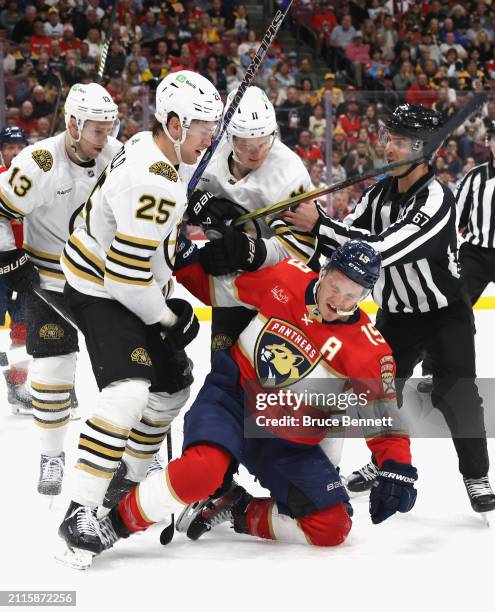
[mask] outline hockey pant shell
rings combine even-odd
[[[212,443],[225,449],[268,489],[278,505],[281,512],[293,517],[303,516],[348,500],[348,496],[336,470],[320,447],[292,442],[275,438],[244,438],[244,395],[239,383],[239,370],[230,355],[219,351],[214,357],[212,369],[190,410],[185,414],[183,450],[200,443]]]

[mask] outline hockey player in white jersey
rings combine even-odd
[[[226,130],[227,137],[222,140],[199,183],[199,190],[192,195],[188,205],[189,222],[207,228],[225,225],[223,220],[235,217],[245,212],[250,212],[312,189],[310,177],[301,159],[278,139],[275,109],[261,88],[251,85],[246,91]],[[201,253],[202,263],[211,275],[220,275],[239,270],[251,271],[274,264],[288,257],[294,257],[308,263],[314,254],[315,242],[313,237],[290,226],[280,219],[262,219],[256,225],[256,237],[246,233],[221,230],[224,236],[207,244]],[[212,350],[224,350],[231,347],[252,316],[252,311],[241,308],[218,308],[213,309],[212,332]],[[228,96],[227,108],[235,95],[235,91]]]
[[[185,70],[165,76],[156,91],[156,121],[152,132],[140,132],[126,144],[101,175],[85,206],[85,224],[76,230],[68,240],[62,256],[62,267],[67,277],[66,298],[85,339],[100,394],[92,415],[83,426],[79,442],[79,455],[74,472],[74,489],[71,503],[58,532],[68,545],[62,560],[77,568],[88,567],[93,555],[100,552],[99,526],[96,514],[119,464],[124,467],[126,480],[134,484],[142,480],[173,419],[187,400],[191,378],[184,349],[199,331],[199,324],[190,304],[180,299],[168,299],[178,235],[187,203],[186,186],[179,174],[179,163],[195,165],[202,151],[207,148],[223,111],[223,105],[215,87],[200,75]]]
[[[55,304],[62,304],[65,278],[60,265],[60,256],[68,237],[80,219],[79,214],[99,175],[121,146],[114,137],[118,129],[118,109],[108,92],[98,84],[75,84],[69,92],[65,106],[66,131],[27,147],[15,157],[8,171],[0,176],[0,272],[7,285],[14,291],[28,290],[39,279],[42,289],[49,292],[50,300]],[[39,428],[41,457],[38,490],[41,494],[56,495],[60,493],[64,468],[64,440],[68,426],[78,347],[76,330],[32,291],[28,291],[27,318],[27,352],[34,357],[30,372],[32,400],[35,425]],[[24,244],[22,249],[16,248],[9,220],[24,220]]]

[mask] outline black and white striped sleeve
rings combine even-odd
[[[324,255],[328,254],[351,239],[362,240],[369,243],[382,254],[382,265],[386,266],[410,263],[432,255],[445,253],[449,240],[448,234],[444,231],[455,213],[455,203],[453,193],[436,181],[433,181],[415,196],[412,204],[408,206],[405,214],[380,232],[374,232],[376,224],[372,217],[379,216],[379,210],[374,215],[371,209],[373,189],[367,193],[367,199],[362,201],[358,216],[342,222],[335,221],[324,215],[320,216],[318,232],[319,248]],[[367,223],[360,223],[366,216]]]
[[[456,201],[458,220],[458,229],[461,230],[467,227],[473,204],[473,186],[475,177],[479,172],[479,168],[475,168],[467,174],[462,180],[456,193]]]

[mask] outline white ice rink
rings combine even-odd
[[[375,527],[369,519],[366,496],[354,499],[353,529],[345,544],[332,550],[262,541],[248,536],[239,536],[223,525],[197,542],[190,542],[180,533],[167,548],[159,545],[160,526],[120,543],[95,561],[90,571],[82,572],[61,566],[52,558],[58,545],[57,528],[69,501],[70,479],[65,482],[64,493],[50,512],[47,502],[36,493],[39,457],[36,430],[29,417],[13,417],[6,405],[4,379],[0,376],[0,455],[1,475],[0,590],[77,590],[77,610],[83,612],[111,611],[190,612],[198,609],[227,612],[270,610],[309,612],[322,609],[328,611],[404,612],[411,610],[474,611],[495,609],[493,590],[495,546],[495,516],[489,530],[471,510],[457,466],[453,444],[448,440],[412,440],[413,461],[419,472],[417,506],[407,515],[397,515]],[[493,356],[495,316],[494,310],[477,311],[477,368],[479,377],[493,377],[495,368]],[[79,357],[76,387],[83,419],[90,412],[97,393],[85,351]],[[203,322],[200,334],[189,351],[195,362],[195,391],[200,387],[208,368],[209,324]],[[343,452],[342,473],[347,474],[370,459],[364,440],[349,440]],[[80,421],[71,423],[66,448],[69,466],[74,462]],[[175,456],[180,451],[182,422],[180,417],[173,430]],[[253,493],[259,490],[248,474],[242,473],[239,480]],[[7,331],[0,331],[0,351],[8,346]],[[495,457],[495,441],[488,444],[493,465]],[[495,485],[495,469],[491,468],[491,482]]]

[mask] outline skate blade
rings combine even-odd
[[[487,512],[482,512],[478,513],[484,525],[488,528],[490,528],[490,515],[492,515],[493,511],[489,511]]]
[[[196,514],[201,507],[206,503],[206,500],[201,500],[203,501],[196,502],[185,507],[177,519],[175,527],[178,532],[182,533],[186,533],[190,525],[191,521],[195,518]]]
[[[10,404],[11,411],[13,415],[18,416],[31,416],[33,415],[33,411],[32,407],[27,407],[23,405],[19,404]]]
[[[93,558],[97,555],[89,551],[82,549],[74,548],[72,549],[68,547],[64,540],[63,543],[62,550],[56,552],[54,556],[57,561],[68,567],[79,570],[87,570],[92,564]]]

